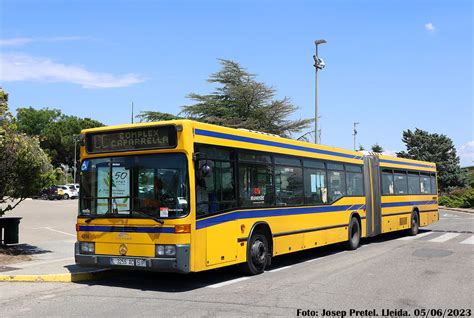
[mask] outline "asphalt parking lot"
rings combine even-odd
[[[336,245],[275,258],[271,268],[262,275],[250,277],[243,276],[233,267],[187,275],[118,271],[111,276],[100,280],[74,283],[0,283],[0,316],[192,316],[295,316],[303,310],[313,310],[320,318],[325,310],[331,311],[356,309],[361,310],[375,310],[378,315],[382,315],[382,310],[406,310],[413,318],[416,309],[470,309],[472,314],[474,303],[474,214],[441,211],[439,223],[423,229],[417,237],[409,237],[399,234],[390,234],[363,241],[363,245],[356,251],[347,251]],[[12,214],[24,216],[20,241],[38,245],[45,248],[61,250],[65,257],[72,257],[73,250],[67,250],[73,243],[77,200],[64,201],[28,201]],[[34,257],[47,257],[47,252]],[[394,312],[392,316],[400,316],[401,312]]]

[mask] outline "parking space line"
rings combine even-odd
[[[42,227],[45,229],[59,233],[64,234],[70,236],[76,237],[76,234],[73,234],[61,231],[47,227]]]
[[[421,233],[415,236],[408,236],[397,239],[399,240],[413,240],[429,235],[435,233],[433,232],[424,232],[426,233]]]
[[[429,242],[436,242],[440,243],[445,242],[456,237],[460,235],[459,233],[447,233],[433,239],[429,240]]]
[[[474,244],[474,236],[472,236],[467,239],[459,243],[462,244]]]
[[[275,272],[290,268],[293,266],[285,266],[283,267],[278,268],[271,270],[267,271],[269,272]]]
[[[219,283],[207,286],[205,287],[210,288],[218,288],[232,284],[243,281],[250,279],[250,277],[241,277],[236,279],[235,279]]]

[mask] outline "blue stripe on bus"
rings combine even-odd
[[[437,202],[436,200],[433,200],[429,201],[419,201],[401,202],[394,202],[382,203],[381,206],[382,208],[395,207],[408,206],[423,205],[427,205],[436,204]]]
[[[174,227],[132,227],[134,231],[127,231],[124,229],[130,227],[108,226],[79,226],[79,231],[92,232],[116,232],[139,233],[175,233]]]
[[[406,165],[415,166],[419,167],[430,168],[434,169],[435,167],[436,166],[422,164],[414,163],[403,162],[399,161],[383,159],[380,159],[380,162],[387,163],[389,163],[401,165]]]
[[[195,134],[204,136],[217,138],[230,140],[250,143],[262,145],[289,149],[309,152],[327,155],[342,157],[352,159],[357,159],[360,157],[352,155],[325,150],[317,149],[301,146],[294,145],[271,141],[258,139],[254,138],[234,135],[205,130],[199,129],[195,129]]]
[[[226,214],[220,215],[206,219],[198,220],[196,224],[196,229],[200,229],[234,220],[240,219],[255,218],[268,217],[283,216],[318,213],[343,211],[352,210],[360,210],[366,205],[360,204],[358,205],[325,206],[279,209],[273,209],[251,210],[237,211]]]

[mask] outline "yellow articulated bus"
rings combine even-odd
[[[76,264],[109,268],[124,268],[185,273],[202,271],[237,264],[248,274],[262,273],[270,264],[272,257],[344,241],[349,249],[356,249],[362,237],[371,237],[382,233],[403,230],[415,236],[420,226],[426,226],[438,220],[436,166],[432,163],[385,156],[365,155],[363,153],[287,139],[272,135],[245,130],[228,128],[186,120],[171,121],[106,127],[84,130],[81,135],[81,185],[75,256]]]

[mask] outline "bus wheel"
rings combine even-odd
[[[418,234],[419,228],[419,218],[417,213],[415,212],[413,212],[411,216],[411,227],[408,231],[409,235],[414,236],[415,236]]]
[[[347,249],[352,250],[353,250],[357,249],[360,243],[361,234],[360,230],[360,226],[358,221],[357,218],[353,217],[350,222],[348,232],[349,238],[346,244]]]
[[[247,254],[247,261],[241,265],[241,269],[245,274],[252,275],[256,275],[264,272],[264,270],[268,262],[269,253],[268,242],[265,236],[262,233],[258,232],[253,234],[251,238],[248,243]]]

